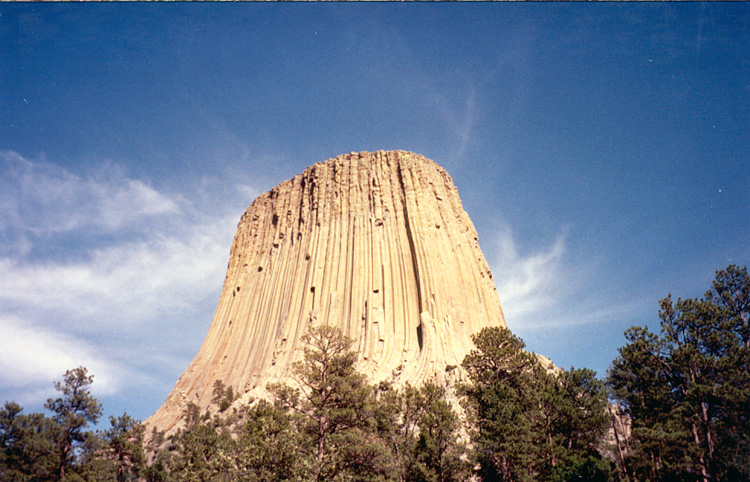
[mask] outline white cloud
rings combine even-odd
[[[52,395],[52,381],[60,379],[65,370],[84,364],[95,377],[95,393],[108,394],[131,389],[132,385],[159,378],[154,372],[182,357],[186,346],[195,346],[194,335],[205,332],[223,282],[232,236],[247,199],[237,199],[237,192],[247,196],[255,193],[251,186],[236,186],[233,179],[223,184],[221,179],[197,183],[195,190],[175,195],[158,189],[145,180],[128,178],[116,164],[106,164],[95,174],[76,174],[53,164],[28,160],[12,152],[0,152],[0,208],[0,310],[0,395],[25,403],[40,402]]]
[[[260,194],[257,190],[250,186],[244,185],[236,185],[235,187],[238,192],[245,197],[252,200],[256,198]]]
[[[534,331],[546,331],[552,328],[566,330],[584,324],[608,323],[636,316],[650,306],[650,297],[625,297],[614,284],[596,284],[595,279],[607,279],[601,272],[601,260],[592,254],[588,259],[572,259],[566,250],[567,228],[563,229],[543,247],[533,252],[523,252],[509,227],[503,227],[496,236],[496,243],[488,258],[496,281],[496,285],[507,323],[511,329],[527,333]]]
[[[228,255],[228,231],[233,229],[233,222],[225,218],[216,221],[215,225],[205,224],[193,225],[181,232],[163,233],[148,241],[123,243],[88,251],[82,260],[72,262],[44,261],[39,263],[24,259],[0,258],[0,277],[5,280],[0,289],[0,298],[6,306],[13,306],[41,313],[65,312],[69,316],[103,319],[90,329],[98,329],[101,324],[134,326],[147,321],[157,313],[184,309],[186,301],[195,297],[204,298],[202,290],[211,291],[205,284],[210,280],[220,284]]]
[[[455,108],[451,105],[446,96],[440,94],[438,90],[430,83],[427,83],[426,88],[429,93],[428,98],[433,106],[437,111],[440,119],[444,122],[446,130],[452,135],[450,138],[453,148],[451,149],[450,158],[460,161],[464,158],[466,151],[473,139],[472,138],[478,116],[476,102],[476,88],[470,88],[463,104]]]
[[[562,261],[565,250],[565,235],[560,233],[550,246],[539,252],[528,254],[521,254],[513,236],[512,230],[506,226],[496,237],[496,245],[490,262],[496,267],[493,271],[506,319],[528,319],[557,303],[565,290],[566,271]]]
[[[109,229],[117,229],[133,223],[141,218],[179,212],[177,202],[159,193],[149,186],[138,180],[127,179],[123,186],[113,186],[104,183],[88,180],[87,184],[93,196],[92,202],[95,207],[96,220]]]
[[[118,167],[111,163],[99,166],[96,173],[82,177],[60,167],[43,161],[30,161],[13,152],[0,150],[0,234],[0,248],[25,255],[29,252],[32,236],[51,235],[88,229],[98,232],[108,232],[131,228],[139,223],[169,213],[179,213],[178,200],[158,192],[146,183],[125,177]]]
[[[50,395],[50,380],[59,380],[66,370],[80,366],[86,366],[90,372],[96,374],[96,393],[110,394],[118,389],[116,382],[119,369],[97,353],[97,349],[86,342],[64,333],[52,331],[49,327],[32,325],[26,320],[12,314],[0,313],[0,331],[3,335],[0,339],[0,380],[3,390],[19,394],[22,401],[29,401],[29,387],[33,398],[35,393]]]

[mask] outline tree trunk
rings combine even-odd
[[[547,441],[549,446],[549,451],[551,462],[552,467],[556,467],[556,460],[553,443],[551,423],[549,417],[546,417],[545,424],[545,429],[547,437]]]
[[[59,470],[59,481],[63,481],[65,477],[65,473],[68,451],[69,453],[69,445],[67,441],[64,441],[61,450]]]
[[[700,472],[702,477],[703,482],[708,482],[709,480],[707,468],[704,456],[701,454],[699,457],[700,468]],[[700,447],[700,440],[697,429],[696,425],[693,421],[692,426],[692,430],[696,444]]]
[[[620,440],[617,427],[617,420],[615,416],[612,411],[611,405],[608,405],[608,410],[611,418],[613,434],[615,439],[619,460],[621,465],[625,480],[629,482],[629,477],[625,461],[623,449]]]
[[[322,466],[325,453],[325,437],[327,429],[327,418],[324,416],[319,419],[318,424],[318,439],[317,456],[316,458],[318,467],[317,468],[317,476],[318,480],[321,480]]]
[[[393,445],[396,458],[397,469],[399,478],[399,482],[404,482],[404,476],[403,472],[401,456],[398,443],[395,436],[391,436],[391,438]]]
[[[710,427],[710,423],[708,415],[708,405],[705,401],[701,403],[702,413],[703,419],[706,431],[706,435],[707,445],[709,453],[709,459],[711,459],[713,455],[714,450],[713,439]]]

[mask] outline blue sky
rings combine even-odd
[[[15,399],[29,410],[39,410],[66,369],[85,364],[95,375],[94,391],[110,414],[129,413],[143,420],[156,409],[196,353],[209,326],[222,285],[231,242],[239,217],[256,196],[314,163],[356,150],[402,149],[420,153],[443,165],[454,179],[492,269],[509,327],[525,340],[529,349],[547,355],[560,366],[592,367],[603,376],[630,325],[657,326],[658,299],[668,295],[698,297],[709,287],[714,271],[731,264],[750,265],[750,3],[534,4],[20,4],[2,3],[0,7],[0,402]]]

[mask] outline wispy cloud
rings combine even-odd
[[[105,164],[95,173],[75,173],[48,162],[28,160],[13,152],[1,152],[0,280],[0,397],[38,404],[50,395],[51,381],[59,379],[66,369],[84,364],[94,374],[97,393],[113,394],[151,377],[164,365],[172,365],[186,345],[196,345],[186,334],[202,334],[210,321],[211,311],[220,291],[232,236],[240,215],[254,189],[227,179],[200,180],[192,191],[172,194],[144,180],[129,177],[114,163]]]
[[[48,235],[88,229],[100,232],[108,232],[131,228],[140,222],[169,213],[179,213],[178,201],[158,192],[151,186],[139,180],[125,177],[116,164],[108,163],[99,166],[95,174],[83,177],[50,163],[25,159],[16,153],[3,150],[0,154],[0,205],[3,209],[0,215],[0,225],[6,250],[18,245],[30,249],[29,235]]]
[[[440,94],[436,88],[429,87],[430,98],[434,107],[438,112],[439,116],[443,121],[446,129],[451,135],[450,141],[453,146],[450,153],[450,158],[462,161],[471,142],[477,119],[476,92],[476,88],[469,88],[464,102],[459,106],[455,107],[451,105],[447,97]]]
[[[7,390],[18,393],[18,402],[37,401],[33,399],[38,390],[32,389],[28,394],[28,387],[35,387],[38,380],[57,380],[68,369],[81,365],[86,366],[92,373],[96,373],[96,392],[106,394],[117,390],[117,375],[119,370],[95,352],[97,348],[84,341],[61,331],[54,331],[50,327],[30,324],[28,320],[13,314],[0,313],[0,331],[3,335],[0,339],[0,384]],[[49,388],[45,392],[49,396]]]
[[[508,328],[525,341],[529,350],[548,356],[560,366],[588,366],[603,374],[616,353],[614,347],[617,339],[624,329],[653,309],[653,300],[648,297],[633,297],[632,293],[623,292],[622,286],[600,282],[612,278],[602,271],[606,264],[588,249],[584,259],[575,255],[569,243],[571,228],[563,227],[545,241],[517,238],[508,226],[498,231],[494,237],[495,242],[488,245],[487,256],[493,272]],[[536,249],[523,249],[526,244],[536,246]],[[602,338],[601,347],[597,347],[596,340]]]
[[[0,297],[7,306],[25,307],[36,312],[56,313],[63,312],[70,316],[88,317],[107,316],[95,326],[75,326],[72,330],[98,329],[102,325],[120,325],[130,327],[148,321],[154,310],[161,312],[185,308],[185,298],[200,289],[207,279],[221,280],[223,275],[221,265],[226,263],[228,251],[227,231],[232,224],[228,219],[222,219],[214,224],[200,224],[186,227],[184,237],[175,232],[156,233],[148,241],[130,242],[92,249],[82,254],[83,259],[75,262],[48,260],[37,262],[27,259],[0,258],[0,275],[5,281],[0,289]]]
[[[493,271],[507,320],[527,320],[538,315],[557,303],[569,287],[566,284],[566,268],[562,262],[565,251],[565,232],[560,233],[548,246],[537,252],[529,253],[520,252],[511,228],[506,226],[501,229],[495,237],[495,244],[490,256],[490,262],[494,267]]]
[[[641,311],[650,300],[638,298],[624,300],[612,292],[613,287],[604,285],[592,290],[591,279],[603,277],[598,271],[599,261],[595,258],[573,261],[566,248],[568,228],[561,228],[555,236],[535,251],[522,250],[510,227],[506,226],[498,231],[487,255],[495,276],[496,285],[509,327],[521,327],[525,330],[573,327],[578,325],[605,322],[630,316]]]

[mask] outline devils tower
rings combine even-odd
[[[338,327],[353,340],[359,355],[358,369],[373,382],[389,380],[399,385],[407,381],[417,385],[428,378],[445,379],[447,368],[459,365],[472,348],[471,335],[486,327],[506,325],[491,273],[478,244],[477,233],[463,206],[451,178],[444,169],[425,157],[404,151],[350,153],[312,166],[254,200],[241,219],[232,245],[225,283],[212,324],[200,350],[157,412],[147,422],[162,431],[176,427],[189,401],[204,409],[211,403],[213,382],[220,380],[245,396],[262,394],[267,383],[287,379],[291,363],[302,358],[302,337],[311,324],[328,324]]]

